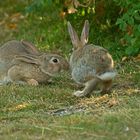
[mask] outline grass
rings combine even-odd
[[[95,94],[90,98],[77,98],[72,95],[72,93],[80,88],[71,80],[69,73],[61,75],[53,79],[53,82],[47,85],[41,85],[36,87],[30,86],[21,86],[12,84],[5,86],[0,86],[0,139],[5,140],[13,139],[22,140],[38,140],[47,140],[45,139],[54,140],[75,140],[73,139],[82,140],[84,139],[89,140],[139,140],[140,138],[140,79],[139,81],[140,73],[139,60],[126,60],[117,62],[118,75],[114,82],[111,93],[105,95]],[[1,5],[0,10],[0,43],[2,44],[8,40],[25,38],[33,42],[43,51],[48,49],[52,51],[57,49],[68,56],[70,49],[70,43],[67,38],[66,31],[61,29],[55,30],[61,23],[54,24],[48,27],[47,26],[52,21],[45,23],[50,19],[42,19],[34,15],[25,16],[21,14],[26,3],[14,0],[14,4],[7,0],[4,2],[0,2]],[[62,37],[57,35],[61,33]]]
[[[139,73],[137,70],[137,63],[133,62],[125,62],[124,66],[121,66],[121,70],[118,76],[114,82],[114,85],[110,94],[106,95],[95,94],[90,98],[82,98],[82,99],[72,96],[73,91],[78,89],[77,85],[71,80],[69,74],[61,75],[53,80],[53,83],[48,85],[41,85],[37,87],[28,86],[10,85],[0,87],[0,139],[42,139],[53,139],[71,139],[69,140],[77,139],[79,140],[84,139],[93,140],[91,139],[104,140],[123,140],[125,139],[130,140],[134,139],[136,140],[140,139],[140,98],[139,94],[140,94],[139,84],[136,77]],[[133,70],[129,71],[128,68],[129,68],[133,67]]]

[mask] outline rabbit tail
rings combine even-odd
[[[117,72],[113,71],[109,72],[106,72],[102,74],[97,76],[97,78],[98,78],[103,81],[108,81],[114,79],[114,78],[117,74]]]

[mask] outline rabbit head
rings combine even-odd
[[[77,83],[81,83],[86,85],[84,90],[83,91],[79,91],[74,94],[77,96],[84,96],[88,94],[96,87],[97,83],[102,83],[106,82],[111,83],[112,79],[115,77],[116,73],[113,68],[114,68],[114,65],[113,60],[111,56],[108,52],[107,50],[102,47],[91,44],[86,44],[88,43],[89,29],[89,24],[88,20],[86,20],[82,31],[80,39],[79,38],[76,32],[70,23],[69,21],[68,24],[68,32],[69,32],[73,47],[73,51],[70,58],[70,65],[72,72],[72,77]],[[107,85],[106,88],[108,88]],[[110,85],[112,84],[107,84]]]
[[[51,54],[43,53],[44,54],[36,55],[27,54],[25,55],[19,55],[15,56],[14,63],[18,63],[16,62],[20,63],[19,61],[26,63],[32,64],[38,66],[41,71],[46,74],[50,76],[52,76],[64,70],[67,70],[69,66],[67,60],[63,57],[59,55],[55,54]]]

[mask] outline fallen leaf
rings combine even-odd
[[[76,9],[72,6],[68,8],[68,13],[71,14],[77,12],[77,9]]]
[[[7,24],[7,27],[10,29],[16,29],[17,28],[17,24],[15,23],[9,23],[11,24]]]
[[[9,108],[8,110],[11,111],[17,111],[25,108],[29,106],[29,103],[23,103],[19,104],[15,106]]]
[[[140,54],[139,54],[133,59],[136,61],[140,61]]]
[[[112,98],[108,101],[108,106],[111,107],[119,104],[119,101],[115,98],[114,97]]]
[[[13,14],[10,18],[12,23],[13,22],[18,22],[19,20],[24,18],[24,16],[20,13],[17,13]]]
[[[128,57],[124,56],[122,59],[122,61],[124,61],[128,59]]]

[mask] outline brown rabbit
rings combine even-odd
[[[83,91],[77,91],[73,94],[78,97],[87,96],[91,94],[98,84],[102,84],[103,85],[102,92],[105,92],[109,90],[112,84],[112,79],[116,76],[116,72],[114,70],[114,63],[112,58],[108,51],[102,47],[91,44],[87,44],[88,40],[89,28],[89,23],[86,19],[83,29],[81,36],[80,40],[76,32],[70,23],[69,21],[68,24],[68,29],[71,39],[74,49],[72,54],[70,58],[70,65],[72,73],[72,78],[78,83],[86,85]]]
[[[10,41],[1,47],[0,48],[0,84],[4,84],[9,82],[22,83],[27,83],[33,85],[37,85],[40,83],[47,83],[50,79],[53,76],[63,70],[68,68],[68,64],[66,60],[61,56],[56,54],[46,53],[41,53],[30,43],[26,41]]]

